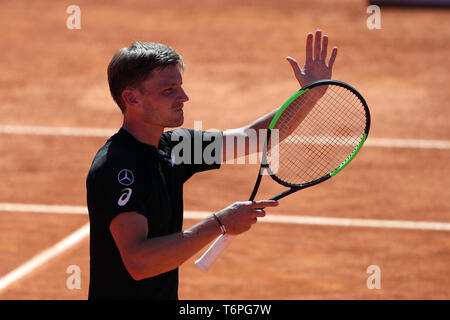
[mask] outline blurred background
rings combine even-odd
[[[331,78],[349,83],[361,92],[368,102],[372,115],[372,127],[367,144],[352,164],[335,179],[287,198],[270,215],[304,216],[436,223],[431,230],[388,226],[379,228],[288,223],[261,223],[234,243],[207,275],[192,267],[194,258],[181,267],[180,299],[448,299],[450,295],[448,270],[450,243],[448,227],[450,220],[450,121],[450,92],[448,84],[450,68],[450,11],[445,0],[430,6],[387,5],[385,1],[372,2],[355,0],[329,1],[217,0],[141,1],[1,1],[0,119],[0,271],[0,299],[86,299],[89,279],[89,236],[84,233],[64,249],[12,278],[7,276],[87,224],[85,178],[95,153],[121,125],[121,113],[110,96],[106,74],[107,65],[116,51],[135,41],[152,41],[165,43],[179,52],[185,61],[184,87],[190,99],[185,108],[185,127],[192,128],[195,121],[202,121],[202,128],[224,130],[245,125],[281,105],[299,86],[285,57],[291,56],[304,65],[306,34],[319,29],[329,36],[329,47],[338,46],[338,54]],[[254,165],[227,165],[217,171],[198,174],[185,184],[185,210],[190,213],[217,211],[235,201],[248,199],[258,170]],[[78,265],[81,271],[81,289],[70,290],[66,286],[68,265]],[[367,268],[376,264],[381,270],[381,289],[371,290],[366,287]],[[66,10],[72,5],[79,7],[79,29],[68,29],[74,12]],[[277,186],[268,186],[259,196],[270,196]],[[197,221],[186,213],[185,228]]]

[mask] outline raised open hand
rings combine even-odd
[[[330,58],[327,65],[326,61],[328,44],[328,36],[326,35],[322,36],[322,32],[318,29],[315,34],[315,40],[312,33],[307,34],[306,51],[306,61],[303,69],[300,68],[296,60],[291,57],[287,57],[288,62],[289,62],[300,85],[302,87],[314,81],[325,79],[331,79],[333,65],[337,55],[337,46],[333,47]],[[314,41],[314,51],[313,48],[313,39]]]

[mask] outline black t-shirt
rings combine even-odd
[[[124,129],[119,129],[96,154],[87,177],[87,199],[90,223],[90,276],[89,299],[178,299],[178,268],[153,277],[137,281],[130,276],[124,265],[109,228],[112,219],[120,213],[134,211],[145,216],[148,222],[148,238],[163,236],[181,231],[183,219],[183,184],[195,173],[220,167],[222,142],[222,133],[198,131],[183,129],[165,132],[161,137],[158,148],[140,142]]]

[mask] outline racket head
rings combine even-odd
[[[269,148],[265,148],[266,169],[271,177],[279,184],[298,190],[323,182],[338,173],[353,160],[366,140],[370,129],[370,111],[364,98],[355,88],[343,82],[334,80],[321,80],[312,83],[302,88],[288,99],[278,111],[274,117],[269,127],[273,138],[275,130],[278,130],[278,136],[283,139]]]

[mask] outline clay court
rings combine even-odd
[[[77,1],[81,14],[81,29],[67,29],[66,22],[71,1],[19,1],[3,2],[1,11],[0,110],[0,299],[87,299],[89,280],[89,235],[85,185],[86,176],[95,153],[121,125],[121,113],[110,96],[106,76],[107,65],[116,50],[138,40],[164,42],[181,53],[185,62],[184,87],[191,100],[185,105],[185,127],[193,129],[194,121],[202,121],[202,129],[229,129],[247,124],[278,107],[299,87],[285,56],[291,56],[304,63],[306,34],[320,28],[339,49],[332,78],[351,84],[364,95],[371,110],[372,123],[368,141],[354,161],[335,178],[284,199],[247,233],[237,238],[207,274],[192,265],[200,252],[180,268],[180,299],[450,299],[450,121],[450,92],[448,84],[450,68],[450,9],[381,7],[381,29],[368,29],[367,1],[261,1],[180,0],[170,4],[166,1]],[[195,175],[185,186],[185,229],[196,223],[201,216],[221,209],[236,201],[248,199],[256,178],[258,165],[224,164],[221,169]],[[79,266],[82,287],[71,290],[67,288],[68,266]],[[381,289],[368,289],[368,266],[379,266]],[[273,182],[262,183],[258,198],[269,197],[281,189]]]

